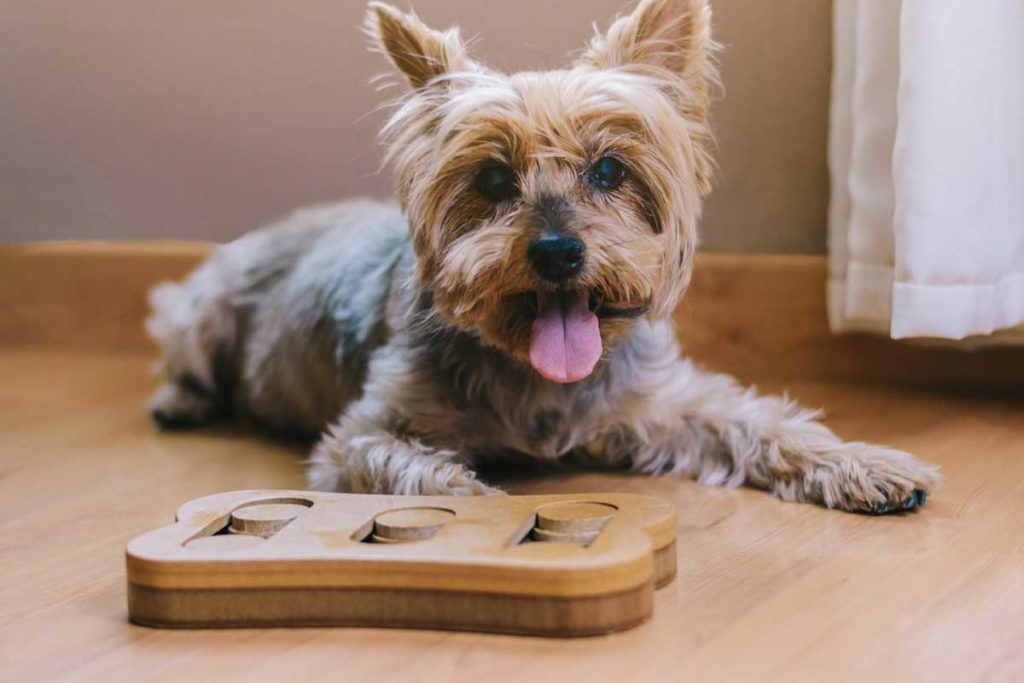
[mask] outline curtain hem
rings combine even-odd
[[[1003,277],[994,283],[949,285],[931,285],[911,283],[896,283],[893,288],[892,306],[893,310],[891,336],[897,339],[910,337],[935,336],[958,340],[981,334],[988,334],[1007,329],[1024,322],[1024,273],[1015,273]]]

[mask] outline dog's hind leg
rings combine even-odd
[[[146,322],[147,333],[160,345],[162,354],[158,369],[166,380],[152,395],[149,406],[152,417],[161,427],[186,427],[200,425],[226,413],[230,408],[232,379],[234,372],[238,322],[237,312],[232,302],[233,291],[228,273],[216,255],[181,283],[162,283],[150,292],[152,314]]]

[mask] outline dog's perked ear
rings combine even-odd
[[[467,56],[464,44],[455,27],[442,32],[429,28],[415,14],[402,12],[387,4],[379,2],[371,2],[363,28],[375,46],[384,53],[414,88],[424,87],[432,80],[447,73],[475,69],[475,63]]]
[[[697,140],[699,149],[694,158],[696,178],[702,194],[709,191],[713,164],[705,148],[710,140],[709,117],[713,86],[719,83],[714,56],[718,46],[711,37],[711,9],[707,0],[640,0],[632,12],[615,20],[605,34],[597,33],[577,60],[577,64],[602,69],[620,68],[641,71],[659,81],[665,94],[673,100],[680,114],[696,124],[695,129],[704,131],[705,141]]]
[[[638,64],[661,67],[684,77],[700,77],[707,70],[713,46],[711,38],[711,10],[707,0],[640,0],[633,13],[616,19],[604,35],[599,34],[594,37],[580,61],[587,62],[599,68],[610,68]]]

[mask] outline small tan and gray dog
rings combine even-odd
[[[162,344],[165,381],[151,400],[152,415],[163,426],[191,426],[230,415],[243,416],[278,430],[323,435],[311,458],[307,483],[320,490],[406,494],[487,494],[499,491],[478,479],[472,467],[486,459],[564,461],[694,477],[704,483],[761,487],[786,500],[804,500],[850,511],[881,512],[914,508],[940,481],[937,469],[895,449],[839,440],[809,412],[781,398],[759,396],[727,376],[706,372],[681,356],[670,317],[690,279],[701,200],[710,184],[708,107],[716,77],[707,0],[645,0],[597,36],[566,69],[505,75],[471,58],[457,30],[433,31],[413,15],[371,2],[366,32],[409,83],[381,134],[397,176],[401,206],[360,200],[310,209],[221,247],[184,282],[154,289],[148,331]]]

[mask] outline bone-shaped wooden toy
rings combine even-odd
[[[598,494],[484,497],[396,496],[258,490],[222,493],[190,501],[179,508],[176,523],[135,537],[127,547],[128,608],[131,621],[153,627],[196,627],[347,625],[454,629],[559,636],[591,635],[629,628],[643,622],[652,612],[653,590],[671,581],[675,572],[675,510],[668,502],[642,495],[603,493]]]

